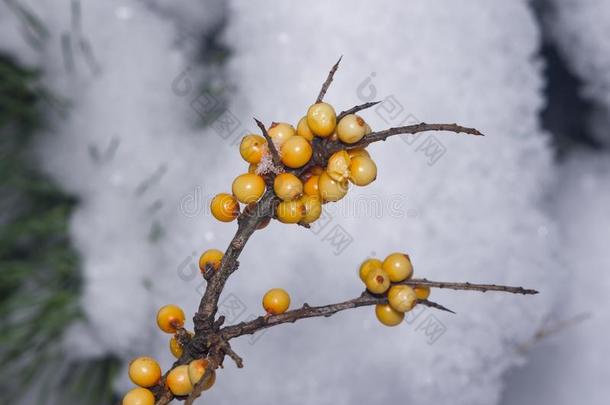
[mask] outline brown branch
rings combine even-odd
[[[411,279],[400,282],[403,284],[413,286],[425,286],[439,288],[458,290],[465,290],[485,292],[490,291],[506,292],[508,293],[528,295],[538,294],[538,290],[526,289],[522,287],[516,287],[499,285],[489,284],[477,284],[466,282],[462,283],[452,282],[441,282],[431,281],[424,278],[422,279]]]
[[[274,165],[278,167],[282,167],[281,159],[278,151],[272,139],[269,135],[263,123],[257,119],[253,118],[258,126],[261,130],[264,137],[267,141],[267,145],[271,154]]]
[[[338,141],[326,143],[326,147],[325,156],[329,156],[342,149],[348,150],[365,147],[374,142],[384,141],[391,136],[403,134],[413,134],[430,131],[445,131],[457,133],[464,133],[479,136],[484,135],[475,128],[464,127],[456,124],[431,124],[421,123],[412,125],[397,127],[371,133],[367,135],[358,142],[348,145]]]
[[[333,66],[329,72],[327,78],[323,84],[319,94],[316,100],[316,104],[322,102],[327,91],[329,87],[333,80],[335,72],[336,72],[340,63],[342,59],[342,55],[339,59]]]
[[[340,112],[337,116],[336,121],[338,122],[345,116],[350,114],[354,114],[362,110],[367,109],[381,103],[381,101],[377,101],[373,102],[369,102],[359,105],[353,107],[347,110]]]
[[[223,328],[220,332],[223,339],[228,340],[247,334],[252,334],[260,330],[286,323],[293,323],[301,319],[320,317],[329,317],[339,312],[364,306],[368,306],[387,303],[387,297],[375,295],[365,292],[360,297],[338,303],[312,307],[305,303],[301,308],[289,311],[282,314],[269,316],[267,315],[256,318],[248,322],[244,322]],[[418,300],[418,303],[434,308],[452,312],[443,306],[427,300]]]

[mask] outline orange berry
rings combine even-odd
[[[319,175],[312,175],[305,183],[303,187],[304,192],[307,196],[308,195],[319,197],[320,196],[318,184],[319,180]]]
[[[298,168],[304,166],[311,158],[313,151],[310,143],[302,136],[295,135],[287,139],[282,145],[280,149],[282,163],[291,168]]]
[[[157,314],[157,324],[161,330],[167,333],[175,333],[177,329],[182,328],[184,324],[185,316],[183,311],[178,305],[169,304],[160,308]]]
[[[303,192],[303,185],[300,179],[293,174],[289,173],[281,173],[275,177],[274,182],[274,191],[277,196],[281,199],[285,201],[289,201],[294,199],[300,196]]]
[[[263,178],[257,174],[246,173],[235,178],[232,185],[232,192],[239,202],[246,204],[258,201],[265,191],[265,183]]]
[[[376,179],[377,175],[377,169],[376,165],[373,160],[368,157],[362,156],[359,156],[352,158],[349,167],[349,180],[354,184],[358,186],[365,186],[371,183]]]
[[[244,160],[252,164],[258,164],[266,150],[266,142],[265,138],[259,135],[250,134],[242,138],[239,149],[241,155]]]
[[[304,206],[304,215],[301,221],[306,224],[309,224],[319,219],[322,210],[320,198],[316,196],[305,195],[300,199]]]
[[[426,286],[417,286],[413,288],[415,289],[414,290],[418,300],[427,300],[430,295],[430,287]]]
[[[370,157],[370,155],[368,151],[366,149],[362,148],[357,148],[353,149],[347,150],[347,152],[352,159],[358,156]]]
[[[318,175],[318,176],[324,172],[324,168],[320,166],[315,166],[311,168],[310,171],[312,175]]]
[[[128,372],[128,374],[133,383],[141,387],[151,387],[157,384],[161,377],[161,370],[157,361],[149,357],[138,357],[130,362]]]
[[[366,278],[371,269],[375,268],[382,269],[382,261],[378,259],[374,258],[372,258],[365,260],[360,266],[359,271],[359,275],[362,281],[366,283]]]
[[[402,322],[404,318],[405,314],[401,312],[395,310],[388,304],[378,304],[375,308],[376,317],[381,323],[387,326],[396,326]]]
[[[392,282],[399,282],[409,278],[412,276],[413,268],[410,259],[408,255],[403,253],[393,253],[386,257],[383,263],[383,268],[389,276]]]
[[[206,270],[206,264],[210,264],[214,269],[214,270],[218,270],[220,267],[221,261],[224,255],[223,252],[217,249],[209,249],[204,252],[200,257],[199,262],[199,267],[202,272]]]
[[[281,147],[282,144],[288,139],[297,134],[293,126],[287,123],[279,123],[273,122],[268,131],[268,135],[272,138],[277,147]]]
[[[152,392],[146,388],[136,387],[128,392],[123,398],[122,405],[154,405],[155,401],[155,398]]]
[[[283,201],[279,203],[276,209],[276,215],[278,220],[283,223],[296,223],[300,222],[303,218],[305,214],[305,207],[302,201],[298,200],[294,200],[290,201]]]
[[[301,136],[308,140],[308,141],[312,141],[314,136],[313,132],[312,132],[307,123],[307,116],[303,116],[298,122],[296,131],[297,135]]]
[[[390,306],[395,310],[401,312],[405,312],[409,311],[416,305],[417,301],[416,293],[410,286],[404,285],[394,285],[389,288],[388,294],[388,301]]]
[[[365,280],[366,287],[371,293],[376,294],[382,294],[386,292],[390,286],[390,279],[387,273],[383,269],[374,267],[369,270],[369,271]]]
[[[319,192],[323,202],[334,202],[339,200],[343,198],[347,193],[349,185],[347,180],[342,182],[338,182],[334,180],[330,177],[328,173],[325,172],[320,175],[318,182]]]
[[[188,366],[188,374],[192,385],[194,385],[200,381],[209,365],[209,361],[206,359],[197,359],[190,362]],[[216,374],[214,370],[211,370],[211,374],[209,379],[203,387],[203,391],[208,390],[214,385],[216,378]]]
[[[364,120],[360,117],[354,114],[348,114],[341,119],[337,125],[337,134],[340,140],[345,143],[353,144],[359,141],[364,137],[365,133],[365,124]]]
[[[212,215],[218,220],[222,222],[230,222],[237,218],[239,214],[240,210],[238,201],[235,197],[229,194],[225,193],[218,193],[212,200],[210,206]]]
[[[348,153],[344,150],[340,150],[332,155],[329,159],[327,165],[326,171],[329,176],[334,180],[338,182],[342,182],[347,179],[350,174],[349,170],[350,164],[351,159]]]
[[[307,123],[311,131],[316,135],[320,137],[328,137],[334,132],[336,125],[336,113],[333,107],[329,104],[323,102],[319,102],[310,106],[307,113]]]
[[[181,396],[190,394],[193,388],[193,386],[190,380],[188,370],[188,365],[180,365],[171,370],[168,375],[166,381],[168,387],[173,394],[177,396]]]
[[[262,303],[263,307],[268,314],[275,315],[283,313],[289,308],[290,304],[290,296],[284,289],[278,288],[271,289],[264,295]]]

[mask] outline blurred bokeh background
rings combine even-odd
[[[199,253],[207,248],[225,248],[236,226],[217,223],[206,210],[211,195],[230,189],[231,180],[247,168],[236,150],[240,137],[256,128],[251,118],[296,123],[313,101],[331,65],[343,54],[343,62],[326,97],[339,111],[367,101],[384,100],[363,115],[375,130],[415,122],[456,122],[482,130],[485,139],[441,133],[392,139],[369,148],[379,167],[379,179],[368,188],[354,188],[346,200],[326,206],[323,221],[311,230],[273,223],[250,241],[220,303],[231,324],[261,314],[260,297],[270,287],[282,287],[291,292],[294,305],[330,303],[358,295],[362,287],[356,273],[362,259],[401,250],[411,254],[417,275],[432,279],[510,284],[539,289],[540,295],[527,297],[488,293],[432,291],[435,300],[457,311],[457,316],[423,309],[397,328],[380,327],[370,307],[349,311],[328,319],[309,320],[240,339],[234,346],[247,365],[241,371],[228,363],[206,400],[215,404],[252,403],[324,404],[381,403],[389,400],[415,404],[605,404],[610,397],[607,335],[610,276],[610,3],[602,0],[482,1],[365,1],[139,0],[0,0],[0,402],[22,404],[112,404],[130,386],[125,367],[131,357],[147,354],[169,367],[168,336],[157,330],[153,315],[162,304],[179,303],[191,316],[205,287],[195,268]]]

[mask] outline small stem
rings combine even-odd
[[[322,102],[327,91],[329,87],[333,80],[335,72],[336,72],[340,63],[342,59],[342,55],[339,59],[333,66],[329,72],[327,78],[323,84],[319,94],[316,100],[316,104]]]
[[[424,278],[422,279],[411,279],[400,282],[403,284],[413,286],[425,286],[437,288],[443,288],[457,290],[467,290],[484,292],[491,291],[507,292],[508,293],[528,295],[538,294],[538,290],[526,289],[522,287],[518,287],[489,284],[477,284],[466,282],[462,283],[456,282],[441,282],[431,281]]]
[[[254,117],[256,123],[261,130],[264,137],[267,141],[267,145],[272,156],[272,160],[275,166],[282,167],[281,159],[278,151],[272,139],[269,135],[263,123]]]
[[[376,105],[380,103],[382,101],[376,101],[374,102],[369,102],[359,105],[353,107],[347,110],[343,111],[337,115],[336,121],[338,122],[345,116],[350,114],[354,114],[362,110],[367,109]]]

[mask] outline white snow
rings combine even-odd
[[[609,305],[610,277],[608,273],[610,258],[607,252],[610,226],[610,155],[604,153],[596,155],[582,152],[574,155],[560,167],[557,184],[552,196],[554,214],[560,224],[561,237],[559,241],[562,262],[568,270],[568,276],[559,305],[546,330],[551,333],[532,348],[527,366],[512,373],[506,391],[505,405],[535,403],[569,405],[581,402],[586,398],[586,404],[597,405],[607,404],[610,391],[606,382],[610,367],[607,360],[610,356],[607,333],[610,320]]]

